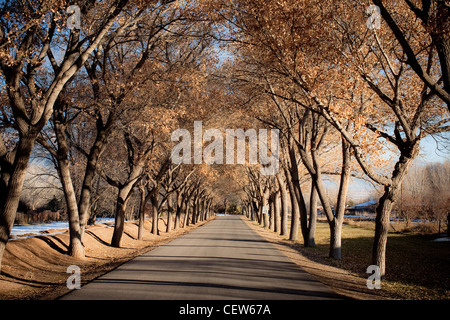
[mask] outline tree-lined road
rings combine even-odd
[[[339,299],[339,296],[291,261],[272,245],[256,233],[238,216],[221,216],[203,226],[191,232],[128,262],[82,287],[66,295],[61,299],[151,299],[177,300],[186,299],[192,300],[247,299],[269,300],[284,299]]]

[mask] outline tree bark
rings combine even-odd
[[[2,140],[0,140],[1,153],[0,166],[1,170],[0,189],[0,207],[4,204],[6,198],[8,187],[9,181],[12,174],[14,168],[13,166],[16,153],[16,149],[9,151],[4,144]]]
[[[262,219],[263,223],[263,227],[265,228],[269,227],[269,219],[268,214],[270,213],[265,214],[263,213],[262,208],[266,207],[270,210],[269,202],[270,190],[268,186],[266,186],[262,196],[261,211]]]
[[[409,144],[400,148],[401,154],[399,160],[396,164],[392,176],[392,183],[389,185],[384,187],[384,193],[380,199],[376,209],[375,232],[374,241],[372,251],[372,264],[377,265],[380,269],[380,276],[384,278],[386,271],[386,247],[390,220],[390,216],[394,202],[400,191],[401,185],[405,177],[412,162],[419,153],[419,140],[415,140]]]
[[[0,273],[1,271],[1,264],[5,248],[10,235],[15,218],[22,190],[28,163],[33,147],[37,137],[37,132],[32,132],[22,137],[19,142],[13,164],[12,172],[8,182],[7,192],[2,204],[0,211]]]
[[[287,192],[286,185],[282,180],[280,175],[277,175],[278,184],[280,189],[281,197],[281,211],[280,224],[281,222],[280,229],[280,235],[287,235],[288,233],[288,202],[287,198],[288,196]]]
[[[186,201],[185,208],[184,225],[184,227],[189,226],[189,218],[190,204],[190,200],[189,197]]]
[[[90,216],[90,208],[93,182],[96,174],[97,166],[99,160],[101,155],[105,149],[110,131],[111,131],[112,123],[111,119],[107,119],[109,124],[111,121],[111,126],[107,125],[107,126],[101,129],[102,124],[97,124],[97,134],[96,139],[94,143],[91,148],[90,152],[88,156],[83,180],[80,195],[78,206],[79,212],[81,235],[82,242],[84,235],[84,231]]]
[[[450,212],[448,212],[447,215],[447,237],[450,237]]]
[[[269,198],[269,229],[275,232],[275,214],[276,216],[275,207],[275,196],[273,195],[272,194]]]
[[[139,187],[140,197],[139,216],[138,235],[138,240],[143,240],[144,228],[145,220],[146,198],[145,189],[144,185]]]
[[[159,222],[158,211],[158,207],[159,189],[159,185],[155,186],[156,190],[153,193],[150,199],[151,199],[152,209],[152,234],[157,235],[159,235],[158,222]]]
[[[130,191],[129,188],[120,187],[119,189],[116,207],[115,223],[114,230],[111,242],[111,246],[119,248],[121,245],[121,241],[124,229],[126,209]]]
[[[292,181],[288,178],[287,177],[287,181],[290,198],[291,208],[291,223],[290,227],[289,240],[298,240],[298,234],[300,222],[300,217],[298,205],[298,202],[296,198],[294,189]],[[289,177],[286,169],[286,176]]]
[[[317,219],[317,207],[318,195],[315,186],[313,182],[311,182],[310,206],[309,222],[308,227],[308,235],[307,246],[310,247],[314,247],[316,246],[315,239],[315,235]]]
[[[197,222],[199,222],[203,221],[204,211],[204,201],[203,197],[198,200],[198,209]]]
[[[69,151],[65,134],[65,126],[61,121],[58,111],[55,111],[55,131],[58,147],[56,153],[58,164],[58,171],[63,189],[68,212],[69,228],[69,243],[68,254],[73,257],[81,259],[85,258],[85,252],[81,237],[81,232],[79,214],[76,196],[71,176],[69,161],[68,159]]]
[[[174,228],[175,230],[179,228],[180,228],[181,217],[181,213],[183,209],[184,202],[185,192],[184,190],[180,191],[177,191],[176,204],[177,204],[176,209],[175,223]]]
[[[259,224],[261,224],[261,206],[259,202],[255,200],[254,199],[252,203],[253,205],[253,210],[255,218],[254,221],[255,221]]]
[[[125,220],[125,216],[127,204],[130,197],[133,191],[133,188],[137,182],[139,182],[144,165],[142,161],[136,160],[136,163],[132,167],[126,182],[122,184],[121,182],[114,181],[110,178],[106,176],[108,183],[118,187],[118,195],[116,203],[115,223],[113,236],[111,241],[111,245],[115,247],[120,247],[120,244],[123,233]]]
[[[195,197],[193,203],[193,207],[192,220],[192,224],[194,224],[194,226],[197,222],[198,212],[198,199],[199,198]]]
[[[201,206],[201,221],[205,221],[206,219],[207,212],[206,205],[206,198],[207,197],[203,198]]]
[[[171,231],[173,227],[173,206],[171,194],[170,196],[169,194],[166,200],[167,202],[167,220],[166,231],[167,233]]]
[[[305,202],[301,188],[300,183],[298,168],[297,162],[297,158],[292,141],[289,150],[290,162],[291,162],[290,166],[290,170],[289,170],[292,183],[292,186],[294,194],[294,198],[297,202],[299,214],[300,225],[303,238],[305,244],[307,243],[308,235],[308,222],[307,211]]]
[[[281,204],[280,191],[278,190],[274,195],[274,231],[275,233],[279,233],[280,232],[281,222],[280,216],[281,208]]]
[[[194,194],[196,186],[191,186],[192,189],[189,189],[189,191],[184,201],[185,201],[185,212],[184,223],[184,227],[189,226],[190,222],[190,212],[192,208],[191,204],[191,200]]]
[[[341,172],[340,183],[337,202],[336,211],[334,218],[331,222],[330,229],[331,234],[330,235],[331,240],[330,245],[330,250],[329,257],[336,259],[341,259],[341,233],[344,216],[346,208],[346,204],[347,194],[350,177],[350,146],[343,137],[341,140],[342,148],[342,165]]]

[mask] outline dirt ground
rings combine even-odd
[[[391,298],[385,295],[382,290],[371,290],[367,288],[366,283],[367,279],[353,274],[346,270],[332,266],[326,264],[326,261],[320,261],[325,258],[319,256],[311,257],[312,252],[305,252],[302,245],[288,240],[270,230],[262,228],[254,222],[244,218],[248,226],[250,227],[264,238],[273,244],[291,260],[324,284],[339,294],[349,299],[368,300],[390,300]]]
[[[55,299],[69,291],[66,286],[66,282],[69,276],[67,269],[71,264],[80,267],[82,285],[104,274],[131,259],[155,248],[197,228],[208,221],[205,221],[166,233],[165,221],[161,219],[158,225],[160,232],[159,237],[151,234],[151,223],[146,220],[145,225],[144,240],[137,240],[138,227],[136,222],[126,222],[120,249],[109,246],[113,231],[113,224],[99,224],[87,227],[84,241],[86,258],[82,260],[73,258],[66,254],[69,242],[69,236],[68,231],[54,235],[45,235],[29,238],[9,241],[4,254],[2,269],[0,276],[0,299],[5,300],[48,300]],[[60,230],[50,230],[46,233],[53,233]]]

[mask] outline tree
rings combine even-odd
[[[288,202],[287,197],[288,197],[285,179],[286,179],[283,174],[283,170],[280,170],[279,174],[276,175],[276,180],[277,178],[278,185],[280,192],[281,201],[280,218],[281,221],[280,226],[280,235],[287,235],[288,215]]]
[[[186,19],[188,12],[171,2],[151,3],[137,15],[135,20],[129,20],[128,28],[119,28],[117,32],[105,38],[99,47],[84,65],[86,73],[75,79],[76,86],[65,89],[73,94],[65,103],[65,122],[60,121],[64,134],[55,135],[59,145],[70,145],[73,149],[72,154],[78,153],[85,158],[78,204],[73,196],[66,197],[74,217],[73,222],[70,227],[80,240],[73,238],[68,252],[72,252],[72,243],[78,243],[78,257],[83,255],[81,244],[85,227],[92,213],[91,209],[95,203],[92,192],[95,178],[104,152],[111,135],[116,134],[119,119],[130,116],[130,112],[142,112],[144,109],[137,111],[140,107],[147,110],[164,100],[179,101],[179,95],[166,95],[164,99],[152,98],[151,101],[159,101],[149,103],[149,92],[161,96],[162,90],[154,88],[164,75],[167,86],[162,86],[168,90],[174,90],[174,82],[169,81],[168,72],[172,72],[172,79],[180,76],[180,71],[189,63],[188,58],[195,59],[199,54],[193,54],[199,46],[190,47],[191,40],[185,37],[185,33],[189,31],[189,27],[198,28],[193,20]],[[147,119],[148,124],[156,125],[155,121]],[[68,118],[67,114],[75,114],[74,118]],[[169,41],[177,44],[172,46],[167,45]],[[63,184],[67,186],[71,184],[70,181]],[[139,28],[133,23],[139,22]],[[61,177],[69,177],[69,173]],[[177,56],[171,53],[177,51]],[[149,89],[143,92],[142,88]],[[146,22],[141,22],[144,17]]]
[[[179,163],[179,165],[169,169],[162,184],[165,192],[163,202],[166,201],[168,214],[167,215],[167,225],[166,232],[170,232],[173,228],[177,229],[179,226],[181,218],[181,212],[184,206],[184,200],[187,196],[186,192],[187,186],[189,179],[194,172],[193,167],[189,172],[184,169],[183,173]],[[175,221],[173,225],[173,214],[175,211]]]
[[[120,15],[129,23],[136,17],[122,14],[129,1],[122,0],[99,4],[94,1],[86,1],[80,4],[80,11],[83,15],[82,26],[83,32],[75,28],[68,32],[64,25],[63,13],[67,5],[62,1],[15,2],[5,1],[1,7],[0,58],[1,77],[8,97],[8,113],[3,113],[2,121],[6,123],[13,119],[11,126],[17,133],[18,139],[13,147],[8,148],[2,139],[0,143],[0,156],[2,160],[2,171],[3,181],[1,193],[0,220],[0,262],[10,234],[23,184],[25,173],[32,149],[39,133],[52,115],[54,105],[63,89],[84,64],[108,33],[121,31],[129,26],[127,24],[117,25],[117,20]],[[60,51],[63,60],[58,63],[55,58],[56,40],[66,49]],[[97,23],[87,28],[93,16],[102,17]],[[52,71],[45,67],[47,60],[52,64]]]
[[[364,172],[373,180],[384,186],[384,195],[380,198],[377,210],[376,226],[372,262],[380,267],[382,277],[385,273],[385,256],[389,218],[393,203],[399,192],[403,180],[413,160],[418,154],[420,140],[428,134],[435,134],[449,130],[449,119],[439,99],[441,95],[420,82],[421,78],[410,73],[414,68],[405,63],[411,57],[406,53],[399,55],[397,45],[393,40],[395,35],[384,29],[372,30],[371,36],[367,38],[363,37],[364,30],[358,30],[354,24],[341,25],[337,28],[347,37],[346,47],[340,50],[347,62],[353,65],[366,86],[375,96],[373,100],[369,93],[360,93],[361,101],[357,102],[361,114],[367,113],[366,109],[371,109],[366,105],[376,103],[379,107],[379,112],[366,117],[365,127],[374,133],[377,138],[383,139],[396,148],[399,155],[390,177],[377,175],[362,158],[361,152],[355,143],[341,127],[340,131],[353,148],[355,156]],[[428,62],[426,70],[428,74],[436,75],[437,69],[434,50],[431,46],[422,51]],[[416,34],[416,40],[428,38],[424,30],[413,29]],[[387,133],[387,128],[393,129],[393,134]],[[356,29],[361,33],[354,33]],[[407,10],[400,7],[399,10]]]
[[[110,244],[115,247],[120,247],[121,238],[123,234],[125,214],[128,200],[132,193],[133,188],[137,185],[143,177],[150,157],[154,149],[155,140],[151,133],[147,130],[143,130],[139,126],[134,125],[132,130],[123,131],[123,139],[127,155],[126,159],[126,164],[127,168],[120,170],[116,177],[111,177],[102,170],[101,173],[107,182],[118,189],[116,205],[114,233]],[[122,167],[118,164],[113,166],[115,170]],[[122,178],[122,172],[125,172],[125,178]],[[109,159],[113,158],[110,155]],[[120,151],[116,149],[115,152]]]
[[[266,66],[260,61],[254,59],[255,55],[251,52],[255,49],[251,46],[248,53],[241,53],[244,58],[243,68],[248,65],[254,66],[258,65],[258,69],[251,67],[249,71],[240,70],[240,74],[247,74],[239,79],[248,89],[250,94],[254,94],[255,90],[259,91],[272,103],[265,109],[260,106],[268,103],[257,97],[253,97],[253,103],[259,106],[259,110],[264,110],[257,113],[256,117],[264,123],[277,128],[282,132],[285,143],[285,151],[288,155],[289,160],[288,181],[290,192],[294,195],[291,199],[293,203],[293,216],[290,236],[292,240],[297,239],[299,225],[306,246],[314,245],[314,231],[317,212],[317,196],[321,199],[330,227],[331,236],[330,249],[330,257],[341,259],[340,246],[341,239],[340,235],[345,209],[345,202],[350,175],[350,151],[346,141],[341,139],[342,149],[342,166],[338,171],[341,178],[340,187],[337,198],[337,207],[334,214],[329,197],[324,186],[322,173],[325,169],[320,162],[321,153],[330,151],[337,142],[330,138],[332,130],[330,125],[318,113],[313,113],[308,109],[302,111],[297,104],[282,98],[280,92],[287,96],[296,96],[295,88],[289,87],[285,84],[279,85],[283,80]],[[301,185],[302,178],[299,167],[300,163],[304,164],[311,179],[312,183],[310,206],[308,211],[304,194]],[[275,107],[279,117],[275,117],[271,106]],[[255,16],[251,19],[259,20],[259,16]],[[332,161],[327,159],[328,167]],[[335,169],[327,171],[331,172]]]
[[[386,22],[402,49],[407,59],[405,61],[419,77],[426,87],[446,103],[450,112],[450,37],[449,33],[450,27],[450,23],[448,18],[450,14],[450,7],[446,1],[436,0],[421,0],[421,8],[416,5],[413,1],[407,0],[402,1],[403,11],[406,14],[401,15],[401,21],[397,21],[389,11],[388,7],[384,5],[382,1],[378,0],[372,2],[379,7],[381,15]],[[440,66],[440,79],[431,73],[427,65],[431,61],[423,60],[421,56],[421,49],[416,47],[412,37],[408,36],[411,31],[411,25],[415,25],[415,32],[427,35],[425,46],[433,47],[437,52],[437,56],[432,56],[434,63]],[[420,19],[421,25],[414,24],[412,19]],[[408,14],[408,8],[413,14]]]
[[[250,4],[239,1],[223,5],[223,9],[240,13],[227,15],[225,20],[233,25],[232,39],[238,43],[265,73],[267,78],[277,78],[277,86],[272,90],[267,90],[270,94],[321,115],[340,133],[350,147],[359,166],[370,179],[384,187],[384,194],[380,199],[377,211],[376,228],[372,262],[380,267],[382,277],[385,273],[385,255],[387,236],[387,228],[393,200],[412,161],[417,156],[420,140],[428,134],[434,134],[448,130],[448,116],[442,108],[442,96],[436,93],[438,89],[431,90],[429,85],[421,86],[421,78],[412,73],[413,69],[405,61],[411,58],[405,53],[399,53],[395,35],[383,26],[380,30],[367,30],[364,4],[350,6],[346,1],[325,4],[317,2],[285,1],[267,4],[256,0]],[[414,24],[414,42],[427,65],[427,72],[437,79],[439,74],[434,49],[426,45],[427,33]],[[398,160],[391,168],[380,157],[381,151],[386,152],[389,148],[398,154]],[[407,6],[400,6],[397,10],[409,10]],[[383,175],[383,170],[392,171]],[[322,21],[330,21],[326,26]],[[353,121],[349,126],[348,119]]]

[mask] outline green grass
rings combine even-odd
[[[390,296],[401,299],[450,299],[450,242],[433,242],[435,236],[406,233],[389,233],[386,254],[386,277],[382,282],[383,290],[388,291]],[[344,224],[342,232],[342,260],[339,261],[327,258],[328,254],[330,237],[329,228],[326,222],[317,223],[316,236],[316,248],[305,248],[306,252],[310,252],[329,264],[348,270],[363,277],[367,277],[366,270],[371,263],[371,255],[374,232],[372,227],[362,227]]]

